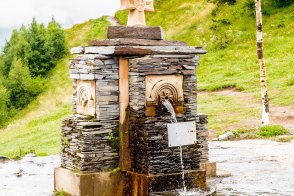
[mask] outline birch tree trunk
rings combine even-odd
[[[256,12],[257,32],[257,53],[260,69],[260,82],[261,86],[262,104],[262,125],[268,125],[269,123],[269,100],[267,87],[266,74],[266,68],[265,61],[263,53],[263,45],[262,26],[262,17],[261,4],[261,0],[255,0],[256,8]]]

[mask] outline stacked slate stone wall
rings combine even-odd
[[[179,122],[194,121],[200,122],[197,117],[196,88],[196,80],[195,69],[199,59],[196,55],[187,55],[183,54],[171,55],[166,54],[164,55],[152,55],[141,58],[130,58],[129,80],[130,90],[130,103],[129,107],[130,111],[130,140],[132,152],[131,153],[134,171],[147,174],[169,173],[173,173],[182,171],[180,161],[180,152],[178,147],[170,148],[168,146],[167,123],[171,122],[170,115],[164,108],[158,109],[156,117],[145,117],[145,76],[150,75],[179,75],[184,75],[183,87],[184,91],[184,109],[185,113],[177,118]],[[199,169],[199,162],[206,158],[208,153],[207,144],[207,138],[203,137],[203,134],[198,134],[198,140],[197,144],[186,146],[183,147],[183,158],[185,170],[195,170]],[[201,125],[197,125],[201,132],[205,132],[205,128]]]
[[[73,112],[77,112],[77,80],[95,80],[96,84],[96,115],[94,116],[72,115],[62,121],[62,167],[74,170],[94,172],[109,170],[118,167],[119,158],[118,153],[119,109],[119,102],[118,98],[119,94],[118,67],[118,58],[112,54],[108,55],[94,54],[91,51],[87,52],[82,47],[76,49],[75,53],[80,54],[70,61],[70,76],[73,80],[74,87],[73,100]]]
[[[198,114],[196,120],[197,138],[197,142],[199,146],[199,151],[201,155],[200,157],[200,161],[201,163],[205,163],[209,161],[209,151],[208,138],[209,132],[207,128],[208,120],[208,119],[207,115],[203,114]]]
[[[199,169],[199,163],[208,161],[208,147],[207,138],[208,132],[205,126],[208,118],[204,115],[197,116],[196,69],[199,59],[195,54],[198,50],[183,46],[140,46],[128,47],[119,45],[123,41],[115,41],[109,40],[100,42],[106,46],[93,46],[73,48],[72,53],[79,54],[70,62],[70,75],[74,82],[73,105],[73,111],[77,112],[77,80],[96,80],[96,115],[92,117],[80,115],[72,115],[63,120],[62,131],[62,167],[74,170],[92,172],[108,170],[117,167],[119,162],[118,151],[119,109],[119,80],[118,57],[123,56],[129,59],[129,126],[132,171],[148,174],[169,173],[181,172],[179,147],[169,149],[168,145],[167,128],[166,124],[170,122],[170,114],[163,108],[159,108],[157,117],[146,117],[145,112],[145,76],[152,75],[183,75],[184,105],[184,114],[178,115],[177,118],[179,122],[191,121],[196,121],[197,127],[197,143],[193,145],[183,147],[183,158],[185,170],[195,170]],[[113,42],[120,46],[108,46],[106,45]],[[123,55],[129,52],[134,53],[138,52],[141,54]],[[172,44],[174,43],[162,42],[165,44]]]
[[[117,130],[117,125],[109,123],[109,124],[101,122],[97,120],[87,118],[86,116],[78,115],[71,115],[70,117],[63,119],[62,126],[62,147],[61,166],[72,170],[83,171],[106,171],[118,167],[118,150],[111,145],[111,135],[116,128]]]
[[[96,80],[96,118],[101,120],[118,119],[119,111],[118,97],[119,93],[118,85],[119,81],[118,62],[118,58],[112,55],[91,54],[91,51],[86,53],[82,47],[78,56],[71,60],[70,65],[70,76],[74,81],[73,105],[72,107],[74,112],[76,112],[77,104],[77,80]],[[80,54],[84,52],[86,54]]]

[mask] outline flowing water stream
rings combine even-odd
[[[170,101],[166,99],[166,101],[165,99],[162,103],[166,108],[170,114],[172,118],[171,122],[173,123],[177,123],[177,120],[175,112],[173,107]]]
[[[182,177],[183,189],[181,190],[176,190],[176,195],[183,196],[201,196],[210,195],[213,191],[211,193],[203,191],[199,189],[195,189],[187,191],[185,179],[184,165],[183,162],[183,155],[182,146],[179,146],[180,152],[180,158],[182,173]],[[166,108],[170,114],[171,116],[171,123],[177,123],[177,120],[175,112],[173,107],[170,101],[168,100],[164,100],[162,103]]]
[[[172,118],[172,123],[177,123],[177,120],[175,112],[173,107],[170,101],[166,99],[167,100],[165,100],[161,103],[166,107]],[[183,189],[183,193],[186,193],[187,189],[186,188],[185,181],[185,177],[184,168],[183,159],[182,146],[179,146],[180,150],[180,158],[182,171],[182,175]]]

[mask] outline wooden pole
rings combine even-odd
[[[128,120],[127,110],[129,103],[129,83],[128,79],[129,75],[129,64],[128,60],[122,57],[119,57],[119,94],[120,116],[120,125],[119,129],[120,133],[119,135],[120,141],[119,153],[120,157],[120,169],[123,171],[130,171],[131,169],[131,161],[130,152],[129,135],[128,124],[129,118]]]
[[[256,13],[257,33],[257,53],[260,69],[260,82],[261,86],[262,104],[262,125],[268,125],[269,123],[269,100],[267,87],[266,72],[266,68],[265,61],[263,53],[263,44],[262,25],[262,17],[261,4],[261,0],[255,0],[256,9]]]

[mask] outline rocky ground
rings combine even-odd
[[[210,142],[210,159],[217,162],[219,178],[209,179],[210,184],[217,188],[218,195],[246,195],[250,196],[259,195],[269,195],[290,196],[294,195],[294,183],[293,179],[294,175],[294,139],[292,142],[282,143],[266,140],[241,140],[243,141]],[[0,161],[0,195],[11,196],[29,196],[52,195],[54,182],[53,175],[53,168],[60,164],[60,159],[58,155],[43,157],[36,157],[32,155],[28,155],[24,159],[17,161]]]

